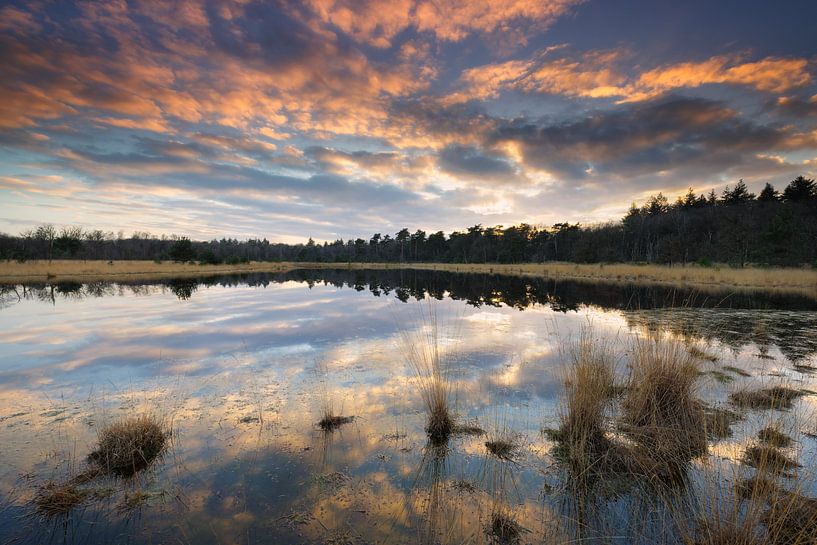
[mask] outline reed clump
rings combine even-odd
[[[817,499],[804,496],[796,492],[785,494],[781,497],[769,502],[769,508],[765,513],[762,520],[768,529],[769,539],[771,543],[783,545],[812,545],[817,543]]]
[[[567,459],[573,467],[599,467],[597,461],[606,459],[611,452],[612,445],[605,431],[608,411],[616,394],[615,379],[615,361],[608,347],[597,341],[587,334],[583,334],[582,338],[570,349],[570,365],[565,379],[566,397],[561,417],[560,428],[554,433],[550,433],[551,437],[559,441],[557,453]]]
[[[523,532],[521,525],[508,513],[503,509],[494,509],[491,515],[491,519],[486,531],[491,542],[502,545],[507,545],[519,543]]]
[[[660,469],[669,470],[671,475],[681,471],[690,460],[707,452],[707,421],[703,405],[697,397],[696,382],[699,372],[698,362],[684,347],[680,342],[655,338],[639,340],[635,345],[632,358],[628,392],[622,403],[621,427],[643,450],[635,461],[644,464],[651,474]]]
[[[101,470],[123,477],[129,477],[146,468],[163,453],[168,443],[169,435],[160,419],[152,414],[144,414],[139,416],[127,418],[113,423],[101,429],[98,436],[98,448],[89,455],[89,460],[97,464]]]
[[[424,406],[427,414],[426,431],[432,443],[445,443],[456,429],[456,424],[452,409],[452,386],[449,380],[447,367],[443,361],[443,354],[441,350],[437,318],[433,311],[424,316],[424,323],[421,331],[414,333],[404,330],[401,335],[404,355],[415,376]]]

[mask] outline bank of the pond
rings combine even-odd
[[[695,265],[675,266],[628,264],[581,264],[554,262],[539,264],[503,264],[419,263],[334,263],[254,262],[231,265],[202,265],[186,263],[143,261],[97,261],[56,260],[52,261],[0,262],[0,283],[55,281],[91,281],[193,277],[226,274],[264,272],[282,272],[295,269],[335,268],[389,270],[408,269],[573,279],[591,281],[637,284],[656,284],[708,288],[793,292],[817,298],[817,268],[760,268],[756,267],[734,268],[727,266],[704,267]]]

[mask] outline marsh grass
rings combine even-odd
[[[430,440],[435,443],[445,443],[457,428],[452,408],[453,402],[453,390],[449,375],[449,368],[443,360],[443,351],[441,344],[439,322],[435,311],[429,302],[428,308],[422,311],[419,330],[411,331],[405,328],[401,329],[401,347],[405,358],[414,375],[427,416],[426,431]]]
[[[792,471],[801,467],[800,461],[790,457],[781,450],[783,444],[790,445],[795,441],[783,432],[779,416],[770,416],[771,420],[759,430],[757,440],[749,438],[745,441],[740,463],[736,464],[715,458],[704,460],[701,467],[702,474],[693,494],[686,501],[678,503],[675,518],[680,542],[686,545],[813,545],[817,542],[817,500],[807,496],[804,491],[813,489],[814,467],[807,466],[801,471]]]
[[[320,398],[321,409],[321,416],[317,424],[319,428],[325,432],[330,433],[338,429],[344,425],[354,421],[354,416],[346,416],[339,414],[335,409],[335,405],[333,397],[329,387],[329,370],[327,362],[321,360],[315,363],[315,371],[319,386],[318,390]]]
[[[732,487],[732,491],[695,519],[696,525],[692,531],[681,525],[681,543],[699,545],[814,545],[817,541],[817,500],[803,495],[795,483],[794,490],[785,489],[768,476],[767,467],[759,467],[755,476],[745,480]]]
[[[34,499],[34,504],[38,513],[47,516],[53,516],[64,515],[85,502],[91,492],[81,488],[71,483],[61,483],[49,482],[39,489]]]
[[[764,443],[760,443],[748,447],[745,452],[741,460],[746,465],[772,473],[788,476],[790,471],[800,467],[799,463],[775,447]]]
[[[806,394],[807,392],[780,385],[770,387],[751,390],[752,389],[744,389],[736,391],[730,394],[729,398],[732,403],[741,408],[773,410],[771,409],[784,410],[792,409],[793,401]]]
[[[719,356],[710,353],[695,345],[691,345],[688,349],[689,354],[693,357],[703,361],[716,362],[720,359]]]
[[[484,444],[489,455],[504,461],[513,461],[521,454],[522,444],[522,435],[513,431],[512,427],[508,424],[508,416],[507,414],[495,418],[494,426],[489,426],[489,430]]]
[[[723,371],[724,370],[743,377],[751,377],[752,374],[738,367],[734,366],[727,365],[722,367]]]
[[[150,466],[155,460],[161,456],[168,444],[169,434],[160,418],[150,413],[146,413],[141,415],[122,419],[103,427],[98,434],[98,444],[97,449],[89,454],[88,459],[95,464],[101,470],[120,477],[129,477]]]
[[[566,389],[564,401],[560,416],[560,428],[554,432],[545,432],[560,443],[555,454],[567,460],[573,469],[583,474],[592,468],[599,469],[599,465],[610,454],[612,445],[606,434],[606,423],[607,413],[616,394],[615,383],[615,361],[608,346],[592,337],[588,331],[583,331],[581,338],[569,349],[569,362],[564,380]]]
[[[634,461],[650,474],[658,472],[669,476],[681,472],[690,460],[707,452],[707,422],[703,406],[697,396],[696,381],[699,373],[698,360],[688,352],[682,344],[676,340],[655,337],[636,340],[630,361],[630,372],[628,392],[622,403],[620,428],[643,450]]]
[[[520,543],[522,535],[525,530],[517,521],[509,510],[500,506],[495,506],[491,512],[489,524],[487,525],[486,532],[491,543],[499,545],[508,545]]]
[[[764,443],[777,448],[786,448],[790,446],[793,439],[782,431],[779,424],[773,423],[765,427],[758,432],[758,439]]]

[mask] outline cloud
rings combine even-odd
[[[716,101],[676,96],[637,104],[611,111],[597,112],[579,120],[559,124],[539,125],[521,121],[499,128],[491,138],[496,142],[510,142],[518,145],[525,166],[541,169],[568,179],[579,180],[598,175],[612,175],[622,177],[667,171],[680,167],[707,167],[714,172],[739,163],[747,156],[767,150],[807,148],[815,144],[811,136],[792,132],[785,128],[760,125],[744,119],[735,111]]]
[[[515,175],[514,168],[503,155],[494,152],[490,152],[471,146],[450,145],[443,149],[439,155],[439,166],[445,172],[460,176],[467,176],[483,178],[507,177]]]
[[[99,223],[110,229],[173,230],[205,235],[266,235],[287,239],[360,236],[398,226],[448,230],[470,224],[570,221],[616,217],[636,194],[738,176],[750,180],[812,170],[817,156],[813,61],[786,44],[762,44],[750,49],[707,51],[679,47],[667,37],[654,38],[655,50],[641,50],[614,33],[596,32],[582,15],[593,7],[573,0],[531,1],[324,0],[290,2],[173,0],[168,2],[21,3],[0,8],[0,46],[4,76],[0,81],[0,153],[4,166],[0,192],[12,198],[0,226],[39,221],[46,207],[57,221]],[[691,58],[665,54],[689,50]],[[565,34],[574,25],[588,32]]]
[[[813,116],[817,116],[817,94],[808,98],[789,96],[779,97],[768,105],[768,109],[781,113],[787,116],[798,118]]]
[[[781,58],[769,57],[756,61],[746,62],[735,56],[716,56],[700,62],[687,62],[663,65],[635,74],[628,74],[625,61],[631,61],[633,53],[622,49],[589,51],[576,55],[565,54],[554,58],[553,53],[565,52],[563,47],[550,47],[533,60],[514,60],[471,68],[463,72],[460,79],[461,90],[450,94],[445,100],[450,103],[479,99],[496,98],[504,90],[515,90],[531,93],[540,93],[589,98],[615,98],[622,102],[640,101],[650,99],[671,91],[694,88],[709,84],[723,84],[747,86],[763,92],[778,93],[809,85],[812,81],[809,61],[801,58]]]
[[[458,42],[475,33],[483,35],[512,34],[517,44],[524,44],[527,34],[534,31],[541,32],[582,0],[455,0],[444,2],[425,0],[309,0],[308,5],[321,22],[336,27],[357,41],[383,48],[392,46],[396,36],[408,29],[431,34],[440,41]]]

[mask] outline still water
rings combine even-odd
[[[717,358],[703,363],[697,391],[708,404],[726,404],[729,393],[748,386],[782,384],[817,391],[817,300],[795,296],[719,293],[416,271],[358,271],[328,270],[127,284],[104,283],[0,287],[0,543],[483,543],[507,539],[526,543],[563,542],[580,537],[587,542],[623,543],[652,541],[656,535],[634,525],[644,518],[634,491],[594,498],[594,516],[583,515],[577,535],[577,511],[543,428],[558,426],[568,348],[587,330],[617,352],[622,373],[634,338],[658,331],[682,338]],[[67,515],[38,514],[32,501],[44,485],[62,482],[83,471],[101,425],[147,411],[160,415],[173,431],[170,448],[151,467],[129,479],[103,478],[84,485],[89,495]],[[435,316],[459,421],[484,429],[487,435],[458,434],[444,447],[427,446],[423,406],[412,369],[405,359],[404,337],[430,326],[429,316]],[[776,414],[796,440],[790,454],[811,468],[817,458],[816,395],[799,397],[791,411]],[[695,462],[695,472],[714,465],[740,468],[740,453],[768,416],[752,410],[732,426],[733,436],[710,442],[709,455]],[[497,459],[485,450],[486,437],[511,436],[518,447],[512,460]],[[316,425],[326,407],[353,420],[330,433]],[[514,521],[518,532],[509,538],[493,532],[492,517],[499,509]]]

